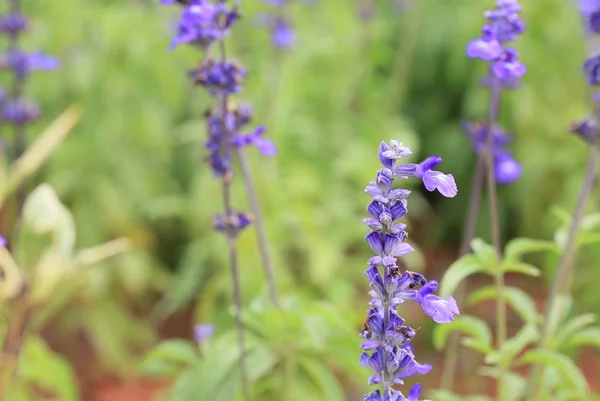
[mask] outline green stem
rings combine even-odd
[[[401,37],[403,45],[401,51],[396,50],[396,55],[393,66],[392,75],[390,78],[391,86],[390,101],[390,111],[394,112],[397,110],[401,110],[404,94],[409,77],[409,71],[412,64],[413,58],[416,48],[420,21],[421,1],[415,1],[411,10],[408,23],[404,25],[404,28]]]
[[[555,307],[556,301],[559,295],[570,293],[570,277],[572,277],[574,269],[574,261],[577,249],[576,238],[581,225],[586,203],[595,181],[598,161],[598,148],[595,146],[591,146],[589,151],[585,177],[584,181],[577,200],[565,246],[561,259],[547,299],[546,306],[543,316],[544,317],[541,336],[539,344],[539,348],[545,348],[552,333],[549,332],[549,317]],[[539,383],[543,375],[543,368],[536,364],[532,370],[526,391],[527,399],[533,401],[540,399],[540,390],[541,386]]]
[[[506,340],[506,329],[507,323],[505,299],[504,298],[504,273],[501,266],[502,262],[502,255],[500,235],[500,227],[497,200],[496,186],[494,165],[493,142],[493,131],[498,115],[500,100],[501,87],[498,78],[494,77],[491,86],[491,98],[487,129],[487,141],[485,154],[487,178],[487,185],[491,226],[491,233],[492,241],[496,255],[495,277],[496,297],[496,349],[500,350]],[[502,388],[501,384],[503,377],[502,371],[497,382],[497,392],[499,401],[503,400]]]
[[[469,253],[471,241],[473,237],[478,216],[485,177],[485,159],[478,153],[476,168],[475,168],[465,227],[459,253],[459,257]],[[444,357],[444,365],[441,382],[441,389],[452,390],[452,386],[455,381],[460,343],[460,337],[458,333],[453,333],[450,338]],[[466,297],[467,279],[458,287],[456,294],[454,294],[457,303],[461,306]]]

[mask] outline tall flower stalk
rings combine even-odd
[[[572,126],[570,131],[585,141],[589,146],[587,162],[584,180],[578,196],[561,258],[546,302],[544,313],[544,322],[538,347],[546,348],[550,335],[550,317],[560,296],[570,294],[574,271],[574,266],[577,250],[576,239],[581,226],[586,204],[597,177],[598,159],[598,146],[600,142],[600,97],[597,92],[593,97],[593,112],[592,116]],[[594,42],[595,36],[600,35],[600,0],[579,0],[579,6],[583,17],[586,34],[590,37],[588,42]],[[582,66],[588,83],[595,91],[600,85],[600,59],[597,48],[591,48],[590,55]],[[540,397],[540,387],[539,382],[542,378],[542,367],[536,365],[532,371],[526,392],[527,400],[537,401]]]
[[[413,386],[406,397],[392,387],[396,384],[403,384],[403,378],[417,374],[426,374],[432,369],[431,365],[417,363],[410,343],[416,334],[414,329],[406,325],[397,310],[397,306],[406,301],[419,302],[425,313],[438,323],[450,323],[459,312],[456,302],[452,297],[442,298],[433,294],[439,285],[436,281],[427,281],[423,275],[408,271],[402,272],[397,263],[397,258],[412,252],[413,248],[407,242],[406,225],[397,221],[407,213],[407,198],[411,191],[404,189],[393,189],[394,180],[403,180],[413,177],[421,179],[428,191],[438,190],[445,197],[454,197],[457,193],[457,187],[452,175],[433,170],[442,160],[437,156],[431,157],[419,164],[396,164],[398,160],[411,154],[410,150],[397,141],[391,141],[389,146],[385,143],[380,144],[379,157],[382,167],[377,173],[376,179],[369,184],[364,191],[373,198],[366,211],[372,216],[363,221],[372,230],[365,238],[375,255],[368,262],[369,267],[365,273],[370,283],[372,298],[361,336],[364,340],[360,347],[365,351],[361,356],[361,364],[373,370],[374,375],[369,378],[369,384],[381,384],[381,389],[376,389],[365,396],[364,401],[418,401],[422,385]]]
[[[7,50],[0,56],[0,67],[10,73],[13,78],[8,90],[0,91],[0,119],[3,127],[12,127],[12,155],[15,160],[22,155],[26,148],[26,126],[38,120],[41,114],[39,107],[25,96],[25,86],[27,79],[34,70],[52,70],[58,68],[59,64],[58,60],[41,52],[27,52],[20,47],[20,37],[28,28],[28,22],[21,9],[21,4],[19,0],[12,0],[8,2],[9,8],[5,14],[0,16],[0,33],[6,36],[8,44]],[[22,344],[30,322],[31,310],[26,298],[28,288],[24,286],[17,296],[11,302],[4,341],[2,347],[2,358],[4,362],[0,369],[0,395],[4,396],[13,379]],[[22,186],[17,192],[17,209],[19,216],[25,200],[26,192]],[[0,237],[0,246],[4,247],[8,245],[4,238]],[[14,246],[14,242],[9,238],[10,245]],[[6,128],[3,133],[8,134]]]
[[[41,113],[39,107],[33,102],[25,97],[25,86],[27,79],[34,70],[52,70],[58,68],[59,64],[58,60],[41,52],[27,52],[20,47],[20,37],[28,29],[28,21],[22,12],[20,0],[9,0],[9,11],[0,17],[0,32],[7,37],[8,45],[7,51],[0,58],[0,67],[12,74],[12,83],[9,89],[0,93],[0,118],[4,126],[13,126],[12,154],[15,159],[21,156],[27,146],[26,139],[26,126],[39,119]],[[24,201],[25,193],[22,189],[18,193],[18,206],[19,214]]]
[[[231,189],[232,181],[234,177],[233,164],[234,151],[249,145],[255,145],[264,156],[272,156],[276,154],[276,149],[273,143],[264,137],[265,129],[262,125],[249,132],[242,132],[252,121],[252,112],[249,106],[236,104],[231,100],[231,96],[241,91],[246,72],[242,65],[235,61],[229,61],[226,51],[225,38],[229,35],[230,27],[241,17],[238,12],[239,4],[235,3],[233,7],[229,7],[226,0],[218,0],[213,3],[207,0],[194,0],[185,2],[176,34],[171,45],[172,48],[182,44],[188,44],[198,48],[203,52],[199,65],[188,74],[193,84],[204,87],[217,101],[214,107],[206,113],[208,137],[206,145],[209,154],[206,159],[211,168],[215,177],[222,181],[223,213],[217,214],[214,220],[214,228],[226,235],[228,248],[234,300],[234,311],[240,356],[240,373],[244,400],[251,400],[247,373],[246,358],[245,329],[242,318],[242,303],[237,242],[240,232],[251,223],[252,216],[245,212],[234,210]],[[173,4],[175,0],[162,0],[162,4]]]
[[[484,126],[466,123],[465,128],[472,142],[474,150],[478,153],[478,168],[484,168],[489,202],[489,213],[491,224],[491,236],[496,254],[496,263],[501,263],[502,254],[496,188],[496,182],[509,183],[520,177],[521,167],[503,147],[507,143],[506,136],[497,124],[499,113],[501,90],[518,87],[518,81],[526,72],[526,66],[518,60],[518,52],[507,45],[524,32],[525,26],[520,16],[521,6],[517,0],[497,0],[495,9],[484,12],[487,23],[483,28],[481,37],[470,42],[466,51],[468,57],[480,59],[489,63],[489,73],[483,83],[490,88],[490,103],[487,120]],[[500,271],[495,278],[497,292],[496,311],[496,340],[499,349],[506,339],[506,310],[503,292],[504,286],[504,274]],[[453,381],[453,374],[455,370],[458,342],[456,338],[451,343],[448,351],[443,384],[444,388],[450,386]],[[481,195],[473,192],[466,229],[471,237],[475,224],[475,216],[479,209],[475,204]],[[474,185],[476,189],[482,188],[483,176],[480,171],[475,171]],[[466,252],[471,238],[464,237],[461,252]],[[459,294],[459,301],[464,295],[464,290]]]

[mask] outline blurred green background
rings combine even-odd
[[[441,170],[456,176],[460,195],[450,200],[426,193],[420,186],[411,188],[409,234],[420,250],[406,260],[409,266],[437,280],[456,254],[462,232],[475,158],[459,122],[486,117],[489,92],[478,84],[486,69],[483,63],[466,58],[464,50],[469,40],[478,36],[483,21],[482,11],[494,2],[426,0],[407,2],[400,12],[390,2],[377,0],[372,20],[360,19],[358,0],[292,2],[285,10],[293,22],[298,41],[293,48],[279,53],[270,47],[268,30],[258,24],[259,14],[273,12],[273,8],[256,0],[246,0],[242,7],[243,19],[233,30],[227,46],[249,71],[245,90],[235,99],[253,104],[256,124],[265,124],[279,149],[278,157],[266,159],[249,150],[281,293],[310,309],[322,301],[339,318],[341,350],[328,356],[343,383],[346,377],[360,389],[367,373],[358,366],[358,335],[368,300],[364,271],[370,252],[363,240],[366,230],[361,221],[369,198],[362,191],[378,169],[377,148],[381,140],[398,139],[413,148],[415,162],[435,153],[444,159]],[[190,86],[185,73],[199,61],[199,53],[186,46],[167,52],[178,13],[177,7],[163,7],[151,0],[57,0],[50,2],[23,2],[33,26],[23,43],[29,49],[41,48],[63,60],[60,71],[36,74],[28,84],[28,93],[40,103],[47,123],[72,103],[83,109],[83,120],[34,180],[51,184],[74,215],[80,248],[121,236],[133,239],[136,249],[85,271],[87,286],[54,321],[48,335],[52,344],[96,378],[107,372],[122,377],[136,377],[141,356],[162,336],[191,336],[194,322],[213,322],[218,334],[233,327],[230,311],[231,289],[224,238],[210,230],[211,216],[221,208],[219,184],[203,162],[205,133],[203,114],[212,101],[203,90]],[[502,95],[501,122],[516,137],[512,149],[525,171],[519,182],[500,188],[503,238],[522,236],[551,239],[559,221],[551,212],[554,205],[571,211],[582,179],[586,153],[585,145],[567,132],[571,122],[586,116],[586,90],[580,68],[585,55],[578,15],[570,2],[562,0],[523,0],[527,32],[515,44],[528,68],[521,88]],[[265,297],[266,287],[253,230],[246,231],[240,241],[243,294],[246,304]],[[430,324],[424,321],[418,350],[422,361],[434,358],[428,351]],[[235,185],[235,208],[249,208],[240,176]],[[94,356],[81,364],[72,339],[80,339]],[[489,238],[485,199],[478,225],[478,236]],[[597,210],[598,191],[590,202],[590,210]],[[592,300],[581,308],[598,307]],[[38,129],[29,130],[33,140]],[[441,368],[434,368],[433,381]]]

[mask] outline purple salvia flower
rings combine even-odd
[[[600,135],[597,116],[595,116],[579,122],[572,125],[570,131],[578,136],[590,145],[598,146]],[[600,34],[600,0],[579,0],[579,7],[589,29],[591,36]],[[590,55],[583,65],[583,69],[585,73],[588,83],[593,86],[600,86],[600,53],[597,51]],[[600,93],[597,93],[592,97],[596,105],[600,104]]]
[[[412,388],[407,399],[401,392],[392,389],[392,384],[403,384],[402,379],[417,374],[427,374],[432,366],[416,362],[410,343],[417,333],[397,314],[397,305],[407,301],[420,304],[424,311],[438,323],[450,323],[459,312],[455,301],[451,296],[445,299],[433,294],[439,285],[434,281],[427,281],[423,275],[411,272],[401,272],[396,258],[412,252],[413,248],[407,243],[406,225],[396,222],[407,213],[407,198],[410,192],[406,190],[393,188],[394,181],[413,177],[421,179],[429,192],[438,189],[443,196],[452,197],[457,194],[456,184],[452,175],[433,170],[442,161],[438,156],[431,157],[419,164],[397,164],[398,160],[410,155],[411,151],[399,142],[391,141],[390,145],[382,143],[379,149],[379,157],[382,167],[377,173],[376,179],[369,184],[364,191],[373,198],[366,211],[372,216],[365,219],[364,224],[372,230],[365,238],[375,255],[368,261],[369,267],[365,272],[371,287],[369,294],[372,298],[361,335],[364,340],[360,346],[364,351],[360,359],[362,365],[370,368],[374,373],[368,380],[369,384],[382,384],[383,391],[376,390],[366,395],[363,400],[372,401],[417,401],[421,390],[420,385]]]
[[[492,135],[492,152],[494,156],[494,169],[496,181],[501,184],[508,184],[513,182],[520,178],[522,167],[505,148],[511,141],[511,137],[500,127],[496,125],[490,131],[486,124],[476,123],[465,121],[462,125],[463,130],[470,140],[472,145],[473,150],[477,153],[481,153],[485,151],[488,132]]]
[[[24,125],[34,122],[39,119],[41,113],[39,107],[33,102],[22,96],[25,80],[32,72],[44,70],[56,70],[60,65],[58,59],[47,55],[40,51],[32,52],[25,52],[17,46],[18,38],[28,27],[28,22],[24,15],[15,13],[0,15],[0,33],[8,37],[10,49],[0,56],[0,68],[9,72],[13,75],[15,88],[9,91],[3,91],[0,95],[0,119],[6,123],[19,127],[15,137],[21,137],[25,135]],[[20,148],[24,142],[24,138],[14,140],[20,145],[14,145],[19,149],[15,149],[17,156],[25,150]]]
[[[521,8],[517,0],[497,0],[496,5],[496,9],[487,11],[483,14],[488,22],[482,29],[482,36],[470,42],[467,46],[466,53],[469,58],[478,58],[492,63],[490,73],[498,79],[502,81],[519,78],[525,74],[526,70],[525,66],[517,59],[518,53],[513,49],[503,47],[508,42],[514,41],[518,36],[524,32],[525,28],[524,24],[519,15]]]
[[[226,180],[232,180],[233,151],[237,148],[251,145],[257,148],[262,155],[273,156],[278,152],[272,141],[264,137],[266,129],[263,125],[249,131],[243,132],[252,119],[251,109],[245,105],[235,105],[229,97],[242,91],[246,70],[240,63],[222,58],[217,60],[205,55],[197,68],[189,72],[189,77],[194,85],[204,87],[210,95],[219,98],[218,105],[206,113],[207,130],[208,136],[205,146],[208,151],[206,162],[210,165],[214,176]],[[171,44],[171,49],[183,44],[188,44],[206,52],[211,45],[217,41],[222,41],[229,33],[231,27],[240,17],[236,7],[228,7],[226,0],[161,0],[162,5],[172,5],[177,3],[183,8],[178,22],[177,29]],[[213,225],[216,230],[224,232],[231,236],[235,236],[252,222],[252,217],[244,212],[229,211],[229,213],[217,215],[214,220]]]
[[[295,43],[295,33],[293,29],[291,19],[286,12],[286,7],[291,0],[261,0],[264,2],[276,7],[276,11],[271,14],[263,15],[259,24],[268,28],[271,35],[271,42],[274,48],[281,50],[292,47]]]
[[[234,22],[239,19],[240,15],[234,10],[228,7],[224,2],[218,1],[214,4],[207,0],[193,0],[186,2],[179,2],[185,4],[177,26],[177,32],[169,48],[173,49],[179,45],[184,44],[190,44],[198,46],[203,49],[207,48],[214,42],[222,39],[229,34],[229,30]],[[161,0],[162,4],[169,5],[176,2],[173,0]]]
[[[214,327],[210,324],[199,324],[194,327],[194,340],[196,344],[201,344],[209,340],[212,336],[214,332]]]
[[[519,80],[526,72],[526,67],[518,58],[518,52],[505,44],[513,41],[525,31],[525,26],[520,16],[521,6],[517,0],[497,0],[495,9],[484,12],[487,23],[484,27],[482,37],[469,43],[466,53],[468,57],[481,59],[489,63],[489,74],[483,81],[484,86],[490,87],[494,94],[492,104],[493,108],[497,107],[497,94],[500,88],[510,89],[519,87]],[[475,124],[465,123],[462,127],[471,140],[473,148],[478,154],[487,150],[488,139],[491,139],[491,157],[494,164],[494,173],[497,183],[506,184],[516,181],[521,176],[521,166],[504,147],[511,140],[501,129],[493,124]]]

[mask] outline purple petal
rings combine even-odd
[[[423,182],[427,190],[431,192],[437,189],[443,196],[448,197],[453,197],[457,195],[458,191],[456,183],[454,178],[452,174],[445,174],[438,171],[427,171],[423,177]]]
[[[492,61],[498,58],[502,55],[502,47],[498,41],[494,40],[487,41],[482,38],[480,38],[472,41],[468,44],[467,49],[467,56],[471,58],[478,58],[487,61]]]
[[[435,295],[428,295],[423,298],[421,304],[423,309],[426,314],[433,318],[435,322],[441,324],[453,322],[455,315],[460,315],[460,313],[455,299],[449,296],[445,299]]]

